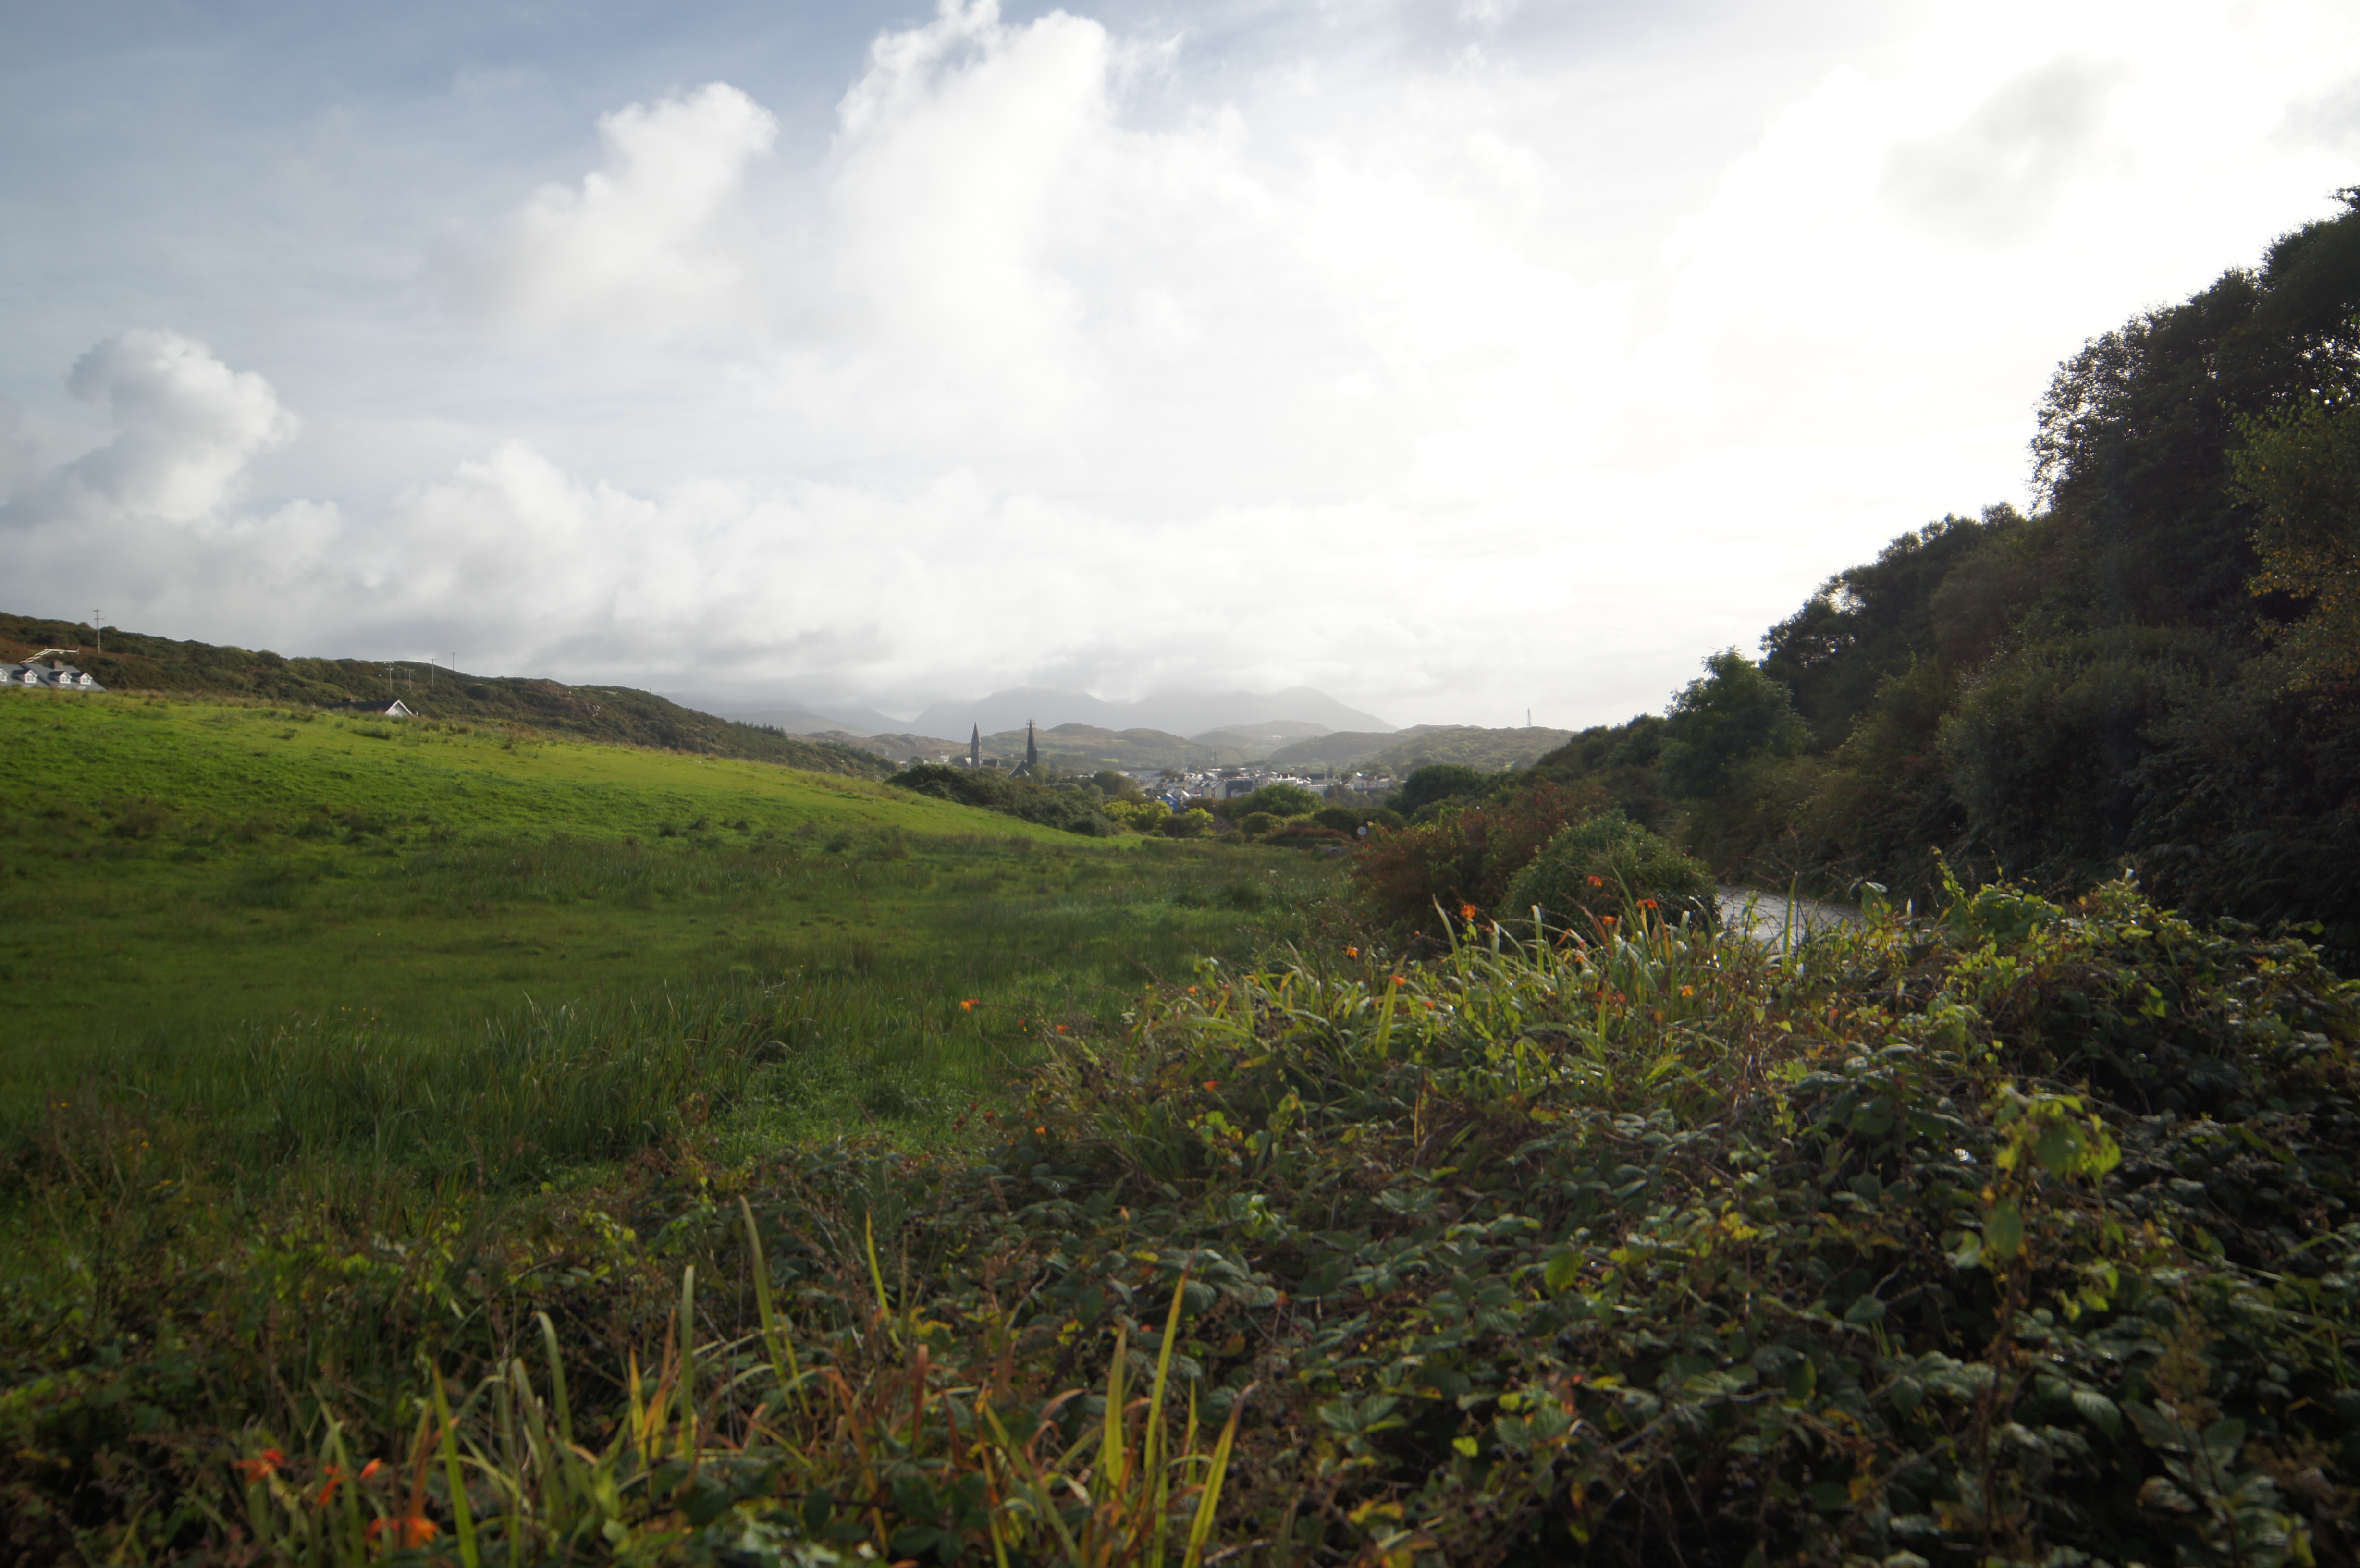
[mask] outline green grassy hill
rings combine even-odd
[[[65,1081],[117,1050],[205,1051],[236,1032],[328,1016],[431,1032],[536,1002],[627,997],[727,976],[836,974],[863,1050],[936,1040],[952,1022],[989,1034],[1056,1007],[1096,1017],[1110,982],[1128,986],[1203,953],[1233,950],[1240,919],[1222,900],[1236,864],[1131,837],[1096,842],[858,779],[739,759],[669,754],[437,720],[398,721],[220,700],[19,692],[0,697],[0,945],[16,955],[0,976],[0,1091]],[[989,1022],[959,1016],[956,1000],[987,997]]]
[[[1490,772],[1508,766],[1526,766],[1568,741],[1570,732],[1543,727],[1497,729],[1469,725],[1422,725],[1387,734],[1341,732],[1284,747],[1272,754],[1270,761],[1285,766],[1332,767],[1402,778],[1417,767],[1432,763],[1453,763]]]
[[[71,660],[111,690],[253,698],[268,702],[327,706],[360,700],[399,701],[423,716],[504,722],[586,739],[772,762],[808,770],[878,779],[892,771],[886,760],[865,748],[805,738],[687,709],[652,693],[625,687],[566,685],[546,679],[480,676],[421,663],[300,658],[104,628],[104,652],[99,652],[88,626],[0,614],[0,659],[19,659],[45,648],[74,648]]]
[[[1036,731],[1035,741],[1043,760],[1059,770],[1087,774],[1109,768],[1129,770],[1171,768],[1190,768],[1231,765],[1253,759],[1250,751],[1237,746],[1194,741],[1159,730],[1136,728],[1119,731],[1076,723]],[[1025,731],[1018,729],[984,736],[985,755],[1022,759],[1026,743]]]

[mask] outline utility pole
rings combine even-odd
[[[93,614],[93,627],[96,652],[104,653],[103,633],[103,611],[94,607]]]

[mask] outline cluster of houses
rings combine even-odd
[[[0,687],[64,691],[95,691],[105,690],[91,674],[59,660],[52,656],[77,650],[45,649],[26,661],[0,664]],[[45,659],[50,659],[47,664],[38,661]]]

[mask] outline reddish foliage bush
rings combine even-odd
[[[1545,782],[1508,798],[1448,812],[1429,823],[1373,836],[1355,857],[1352,870],[1358,899],[1377,919],[1389,922],[1409,921],[1428,915],[1437,903],[1451,912],[1470,904],[1487,911],[1498,903],[1509,883],[1560,830],[1605,810],[1606,791],[1590,783],[1566,786]]]

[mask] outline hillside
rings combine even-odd
[[[241,697],[322,707],[354,701],[399,699],[422,716],[524,724],[544,732],[595,741],[769,762],[821,772],[880,779],[892,770],[880,757],[855,747],[806,739],[687,709],[648,691],[615,686],[570,686],[546,679],[481,676],[420,663],[284,657],[275,652],[169,639],[109,627],[104,632],[104,652],[95,652],[88,626],[0,614],[0,657],[19,659],[47,648],[76,649],[71,659],[110,690]]]
[[[145,1040],[189,1042],[237,1025],[340,1011],[409,1027],[465,1018],[525,1001],[640,994],[718,975],[852,964],[846,1001],[914,1020],[868,1024],[843,1038],[864,1054],[907,1038],[957,996],[983,996],[1000,960],[971,953],[1065,867],[1134,912],[1086,928],[1022,918],[1017,944],[1056,965],[1101,948],[1126,996],[1145,960],[1164,974],[1185,974],[1189,952],[1237,952],[1250,924],[1215,895],[1239,874],[1233,859],[1135,834],[1088,838],[874,782],[762,764],[538,736],[512,728],[181,698],[25,692],[0,698],[0,944],[13,954],[0,993],[0,1127],[8,1122],[10,1085],[39,1073],[74,1076],[85,1051]],[[921,984],[894,978],[901,958],[952,967]],[[1287,877],[1332,877],[1334,868],[1272,855]],[[1211,890],[1171,903],[1200,860]],[[1022,984],[1054,983],[1051,972],[1027,960]],[[1025,996],[1003,1023],[1048,1005]],[[1050,899],[1061,920],[1087,911]]]
[[[1246,749],[1238,746],[1206,744],[1160,730],[1137,728],[1117,731],[1076,722],[1036,731],[1034,739],[1043,763],[1061,771],[1088,773],[1106,768],[1131,770],[1218,767],[1252,760]],[[1021,727],[985,735],[983,745],[986,756],[1022,759],[1027,733]]]
[[[1276,749],[1331,733],[1329,727],[1304,721],[1281,720],[1218,727],[1189,737],[1203,745],[1238,749],[1252,759],[1265,759]]]
[[[1544,727],[1494,729],[1470,725],[1425,725],[1386,735],[1326,736],[1273,753],[1270,760],[1284,765],[1320,765],[1399,778],[1426,764],[1450,763],[1491,772],[1512,766],[1526,766],[1569,740],[1571,732]],[[1383,744],[1362,750],[1362,744],[1371,740]]]
[[[1299,767],[1355,768],[1364,759],[1414,738],[1447,726],[1417,725],[1396,731],[1338,731],[1285,745],[1272,751],[1266,760],[1278,766]]]

